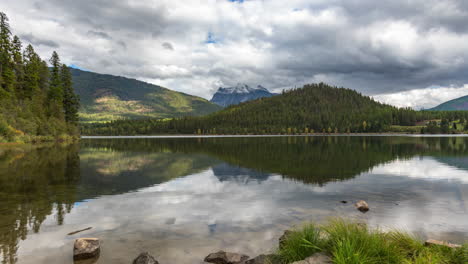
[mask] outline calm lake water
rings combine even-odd
[[[468,137],[374,137],[343,136],[339,137],[286,137],[85,139],[78,145],[0,149],[0,259],[5,263],[72,263],[73,240],[79,237],[99,237],[102,241],[101,256],[98,263],[130,263],[140,252],[148,251],[162,263],[200,263],[207,254],[221,249],[245,253],[251,256],[275,250],[278,238],[284,230],[307,221],[322,221],[337,216],[363,220],[382,229],[397,228],[410,231],[424,239],[428,237],[462,243],[468,239]],[[353,207],[353,202],[362,199],[367,201],[372,209],[363,215]],[[67,233],[88,227],[93,229],[72,236]]]

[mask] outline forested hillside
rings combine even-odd
[[[104,74],[100,74],[76,69],[71,69],[73,77],[73,85],[76,92],[81,98],[80,120],[84,122],[102,122],[120,119],[159,118],[167,118],[180,117],[186,115],[205,115],[221,109],[221,107],[202,98],[170,90],[166,88],[133,79],[123,77]]]
[[[79,101],[72,88],[72,78],[69,68],[60,62],[58,54],[54,51],[49,61],[51,69],[46,61],[42,60],[31,45],[23,49],[20,39],[12,35],[7,16],[0,12],[0,142],[46,140],[72,135],[76,135],[80,132],[77,129]]]
[[[232,106],[215,113],[201,117],[186,117],[166,121],[153,119],[134,121],[119,121],[92,126],[83,127],[83,135],[121,135],[144,134],[284,134],[312,133],[316,132],[335,133],[380,132],[388,131],[392,125],[407,126],[413,126],[416,122],[441,117],[445,117],[451,120],[466,118],[468,114],[461,112],[452,112],[448,114],[444,112],[415,111],[408,108],[399,108],[379,103],[353,90],[334,87],[322,83],[318,84],[305,85],[303,88],[290,90],[280,95],[269,98],[263,98]]]

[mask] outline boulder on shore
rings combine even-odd
[[[242,263],[250,258],[249,257],[249,256],[241,254],[228,252],[221,251],[217,251],[219,252],[209,254],[204,260],[206,262],[217,264],[237,264]]]
[[[73,252],[73,259],[76,260],[82,260],[86,259],[95,258],[99,256],[100,252],[100,242],[98,238],[79,238],[75,240]]]
[[[158,261],[157,262],[153,256],[152,256],[147,252],[142,252],[135,260],[134,258],[133,264],[159,264]]]
[[[322,253],[317,253],[303,260],[294,262],[291,264],[331,264],[333,263],[331,258],[328,256]]]
[[[286,242],[288,236],[294,232],[290,230],[285,230],[283,234],[279,239],[279,247],[281,250],[284,246]]]
[[[359,200],[361,201],[358,201],[355,205],[356,208],[360,211],[364,213],[368,211],[369,211],[369,205],[363,200]]]
[[[274,254],[270,254],[266,255],[263,254],[256,257],[246,261],[245,264],[274,264],[278,262],[277,259],[277,258]]]
[[[432,239],[430,239],[425,241],[425,246],[431,246],[435,245],[440,246],[445,246],[451,248],[458,248],[462,247],[461,245],[449,243],[444,241],[440,241]]]

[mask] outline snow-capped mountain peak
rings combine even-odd
[[[264,86],[258,85],[255,87],[251,87],[246,84],[239,83],[235,86],[231,87],[220,87],[211,100],[213,102],[219,105],[223,106],[227,106],[232,104],[236,104],[247,101],[263,97],[270,97],[275,94],[269,92]]]
[[[256,89],[249,86],[245,84],[239,83],[235,86],[231,87],[220,87],[218,91],[218,92],[228,94],[240,94],[249,93],[255,91]]]

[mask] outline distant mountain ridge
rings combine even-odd
[[[120,119],[159,118],[170,118],[190,115],[191,116],[203,115],[211,113],[221,109],[221,107],[202,98],[175,91],[159,86],[133,79],[117,76],[102,74],[75,69],[71,69],[74,90],[80,97],[81,104],[80,115],[80,119],[85,122],[102,122]]]
[[[468,95],[466,96],[460,97],[443,103],[433,108],[426,110],[433,111],[453,111],[468,110]]]
[[[220,87],[216,93],[215,93],[210,101],[218,105],[225,107],[236,104],[265,97],[270,97],[276,95],[276,94],[270,92],[264,87],[260,85],[254,88],[244,84],[239,83],[235,86],[231,87]]]

